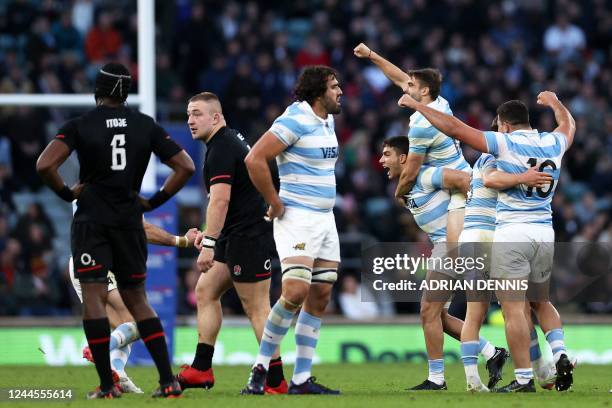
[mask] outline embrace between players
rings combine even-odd
[[[206,230],[175,237],[157,228],[158,238],[143,226],[142,213],[160,206],[181,188],[194,171],[193,161],[151,118],[124,107],[132,76],[123,65],[111,63],[101,68],[96,81],[96,109],[66,124],[40,156],[37,168],[44,181],[65,201],[78,200],[72,231],[75,279],[82,286],[83,322],[91,356],[100,377],[100,385],[89,398],[110,398],[121,396],[121,380],[128,343],[142,337],[158,369],[160,386],[152,396],[177,397],[188,387],[213,387],[212,356],[222,320],[220,297],[234,285],[261,346],[243,394],[340,394],[316,382],[310,370],[325,309],[329,301],[340,261],[339,242],[333,212],[336,193],[334,167],[338,154],[333,115],[339,113],[341,91],[335,70],[324,66],[307,67],[296,81],[295,100],[251,149],[241,133],[226,126],[220,101],[214,94],[203,92],[191,98],[186,112],[192,137],[208,144],[203,176],[209,195]],[[571,144],[575,126],[570,114],[550,91],[541,93],[537,102],[552,107],[559,126],[552,134],[530,130],[526,106],[514,100],[500,106],[496,120],[499,133],[478,131],[453,118],[447,102],[439,96],[440,74],[430,68],[406,74],[360,43],[354,55],[372,60],[405,94],[398,103],[417,111],[411,118],[409,136],[386,139],[380,161],[390,178],[400,177],[396,197],[409,207],[419,225],[435,245],[444,242],[533,242],[545,246],[555,241],[550,222],[550,203],[562,155]],[[144,290],[146,242],[180,246],[195,245],[200,251],[197,263],[202,273],[196,287],[198,340],[194,362],[172,376],[162,324],[148,304]],[[535,391],[531,363],[542,386],[563,390],[571,387],[573,364],[567,359],[559,315],[549,302],[502,302],[508,341],[515,364],[516,380],[497,391]],[[444,390],[443,331],[460,341],[469,390],[487,391],[501,379],[502,368],[508,355],[504,348],[498,348],[477,335],[489,302],[469,302],[465,323],[447,313],[447,300],[425,294],[421,304],[421,315],[429,359],[429,377],[413,390]],[[137,195],[151,151],[173,170],[161,189],[147,200]],[[492,268],[512,279],[530,276],[534,257],[552,269],[552,251],[520,254],[521,268],[506,266],[517,259],[502,259]],[[290,385],[285,382],[278,348],[292,322],[296,313],[296,364]],[[65,185],[56,170],[75,149],[81,164],[80,183],[71,189]],[[282,265],[282,295],[271,309],[268,298],[274,243]],[[555,367],[543,361],[530,318],[533,309],[555,355]],[[479,159],[470,185],[470,168],[452,137],[486,153]],[[525,164],[513,148],[521,138],[533,151],[537,162]],[[488,386],[482,385],[475,365],[479,351],[487,358]],[[114,288],[114,297],[127,314],[108,322],[107,311]],[[109,350],[124,349],[119,371],[111,368]],[[280,192],[275,189],[268,163],[276,158],[280,177]],[[554,162],[552,176],[535,170],[536,164],[545,160]],[[516,196],[524,198],[526,187],[549,193],[532,195],[523,209]],[[518,207],[508,214],[495,210],[497,200]],[[427,279],[447,279],[444,271],[429,271]],[[138,392],[133,383],[123,380],[125,392]],[[500,164],[503,159],[518,162],[505,170]],[[121,130],[107,128],[109,123],[127,124]],[[465,192],[472,191],[472,199],[465,205]],[[519,227],[527,222],[534,232]],[[541,152],[557,154],[544,159]],[[111,275],[117,286],[108,285]],[[109,336],[111,325],[118,328]]]

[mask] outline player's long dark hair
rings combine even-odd
[[[122,104],[127,98],[132,82],[129,70],[123,65],[119,63],[112,62],[104,65],[99,71],[96,77],[95,84],[95,89],[94,93],[96,100],[103,97],[108,97],[113,99]]]
[[[294,91],[295,96],[298,101],[306,101],[312,105],[316,99],[324,94],[327,89],[327,82],[330,77],[338,78],[338,73],[332,68],[327,66],[320,65],[316,66],[310,66],[305,68],[298,78]]]

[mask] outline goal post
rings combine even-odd
[[[140,111],[154,118],[156,117],[155,70],[155,0],[137,0],[138,31],[137,36],[137,46],[139,59],[138,64],[138,89],[136,94],[129,94],[127,100],[128,104],[138,107]],[[92,107],[96,105],[93,94],[39,94],[0,94],[0,106],[25,106],[68,107]],[[156,190],[156,163],[154,157],[151,157],[142,185],[142,190],[148,193]]]

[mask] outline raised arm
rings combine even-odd
[[[395,197],[400,200],[403,200],[405,195],[411,191],[415,183],[422,164],[424,160],[424,156],[421,154],[410,152],[405,163],[403,164],[398,183],[395,193]]]
[[[271,132],[267,131],[254,145],[245,159],[245,163],[251,180],[256,188],[262,195],[264,199],[270,206],[268,213],[269,218],[281,217],[284,211],[284,207],[275,188],[268,163],[288,147],[282,142]]]
[[[404,94],[398,102],[399,106],[413,109],[418,111],[436,128],[441,132],[448,136],[461,141],[469,145],[475,149],[482,152],[488,152],[486,140],[483,132],[469,126],[453,116],[443,113],[414,100],[410,95]]]
[[[576,126],[575,121],[568,109],[565,107],[557,97],[555,93],[549,91],[545,91],[538,94],[537,101],[538,104],[550,107],[553,111],[558,127],[553,131],[564,134],[567,141],[567,148],[569,148],[573,142]]]
[[[403,90],[406,90],[408,79],[409,79],[408,74],[404,72],[398,67],[375,52],[362,42],[354,48],[354,55],[360,58],[367,58],[381,69],[386,77]]]
[[[455,170],[447,168],[444,168],[442,173],[443,189],[459,191],[466,195],[469,190],[471,177],[469,173],[459,170]]]
[[[540,172],[537,166],[535,166],[522,173],[518,174],[512,174],[500,171],[492,168],[488,169],[483,172],[483,183],[485,187],[492,188],[498,190],[504,190],[523,184],[529,187],[543,188],[547,185],[552,183],[553,179],[552,175],[545,172]]]

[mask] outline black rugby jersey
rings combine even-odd
[[[126,229],[142,228],[142,209],[138,195],[151,153],[157,155],[162,161],[166,161],[182,150],[158,124],[149,116],[124,106],[112,107],[101,105],[79,117],[69,121],[58,131],[55,138],[67,144],[71,151],[76,150],[80,167],[79,181],[85,185],[77,202],[77,210],[74,217],[74,222],[88,222]]]

